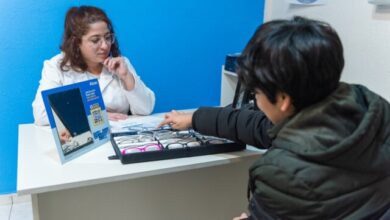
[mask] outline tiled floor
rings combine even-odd
[[[1,197],[0,198],[0,220],[32,220],[33,218],[32,209],[31,196],[12,196],[12,200],[10,196],[3,196]]]

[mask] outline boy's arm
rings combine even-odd
[[[258,110],[235,109],[229,106],[221,108],[203,107],[194,112],[192,119],[192,126],[197,131],[204,134],[227,138],[234,141],[243,143],[261,148],[269,148],[271,145],[271,140],[266,131],[274,125],[265,117],[264,113]]]

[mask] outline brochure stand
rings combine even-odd
[[[75,158],[101,145],[109,140],[109,128],[107,115],[97,79],[94,79],[86,81],[42,91],[42,95],[50,125],[61,161],[63,163]]]

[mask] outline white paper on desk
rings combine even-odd
[[[163,121],[163,117],[151,116],[131,116],[125,120],[115,121],[110,121],[111,131],[111,133],[132,132],[135,129],[141,128],[141,130],[148,130],[155,128]]]
[[[296,5],[321,5],[326,4],[326,0],[287,0],[288,3]]]

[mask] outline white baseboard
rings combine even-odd
[[[11,196],[13,197],[13,202],[16,203],[21,203],[30,202],[32,201],[31,196],[32,195],[27,194],[29,195],[15,195]]]
[[[0,195],[0,205],[6,205],[11,204],[12,201],[11,198],[13,196],[9,195]]]
[[[21,196],[9,194],[10,195],[0,195],[0,205],[7,205],[12,204],[12,201],[15,204],[20,203],[31,202],[31,195],[23,195]]]

